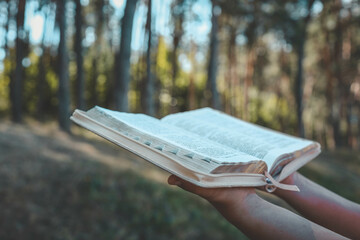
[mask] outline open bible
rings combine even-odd
[[[169,115],[161,119],[154,118],[143,114],[136,114],[113,111],[96,106],[88,111],[75,110],[71,118],[77,124],[134,153],[165,170],[199,186],[206,187],[265,186],[268,191],[272,191],[277,187],[289,190],[298,190],[296,186],[286,185],[279,182],[321,153],[319,143],[291,136],[243,121],[221,112],[210,108],[206,108]]]

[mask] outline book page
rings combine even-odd
[[[213,160],[219,163],[232,163],[247,162],[259,160],[252,156],[209,140],[205,138],[202,138],[195,134],[187,132],[182,129],[160,121],[161,120],[142,114],[136,114],[119,112],[113,111],[98,107],[96,109],[137,130],[157,138],[163,140],[164,144],[169,143],[194,153]]]
[[[273,166],[274,162],[281,154],[290,153],[303,148],[312,144],[314,142],[283,134],[275,131],[254,125],[209,108],[204,108],[202,109],[174,114],[164,117],[161,121],[170,124],[218,143],[253,156],[266,162],[269,167]]]

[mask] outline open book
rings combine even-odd
[[[206,108],[168,115],[160,120],[143,114],[136,114],[113,111],[96,106],[88,111],[75,110],[71,118],[74,122],[87,129],[134,153],[165,170],[197,185],[204,187],[266,186],[267,191],[271,191],[276,187],[291,190],[298,190],[296,186],[291,186],[279,183],[283,179],[317,156],[320,152],[320,145],[315,142],[291,136],[243,121],[210,108]]]

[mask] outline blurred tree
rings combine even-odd
[[[2,100],[0,100],[3,104],[3,109],[6,113],[8,110],[12,111],[12,95],[13,71],[14,53],[9,45],[9,41],[8,38],[10,22],[14,19],[14,11],[12,11],[12,6],[15,2],[8,0],[6,0],[6,16],[7,18],[4,24],[5,24],[4,29],[4,48],[5,54],[3,62],[5,68],[3,72],[3,78],[7,80],[6,82],[10,84],[2,84],[5,85],[5,89],[1,89],[5,93]],[[7,109],[8,105],[10,105],[10,109]]]
[[[171,98],[172,79],[171,78],[172,66],[170,58],[172,51],[166,43],[165,37],[161,35],[157,37],[157,47],[155,63],[156,63],[156,76],[159,84],[161,84],[161,89],[159,89],[159,98],[160,102],[159,111],[159,115],[162,116],[169,114],[169,107],[172,99]]]
[[[196,109],[196,88],[195,84],[196,70],[196,62],[195,57],[197,49],[197,47],[194,41],[191,41],[190,46],[189,60],[190,60],[192,67],[192,68],[189,75],[188,98],[188,107],[186,107],[190,110]]]
[[[355,136],[358,131],[356,125],[352,122],[357,122],[360,114],[356,114],[356,102],[351,91],[351,86],[355,86],[354,81],[359,73],[356,69],[356,55],[356,51],[352,52],[352,49],[357,49],[356,44],[359,44],[352,35],[354,26],[359,26],[355,22],[351,12],[352,7],[356,8],[358,5],[350,2],[348,6],[344,6],[343,1],[332,1],[334,2],[323,1],[324,9],[320,17],[320,23],[321,29],[324,35],[324,42],[321,48],[320,57],[322,60],[321,65],[326,77],[326,84],[325,95],[327,102],[327,115],[326,140],[327,147],[332,148],[343,146],[349,146],[356,147],[356,138]]]
[[[307,34],[308,26],[310,22],[312,14],[312,8],[315,0],[303,0],[301,1],[289,1],[285,4],[275,4],[277,10],[270,16],[273,18],[275,29],[280,29],[282,32],[286,41],[291,44],[295,51],[297,60],[296,69],[296,75],[294,81],[294,86],[293,88],[295,99],[297,120],[298,124],[298,136],[305,137],[305,131],[303,119],[303,106],[304,70],[303,64],[305,56],[305,46],[307,38]]]
[[[238,61],[237,58],[237,49],[236,42],[238,22],[233,18],[229,16],[227,23],[229,34],[228,32],[227,55],[227,69],[225,77],[227,85],[227,90],[228,88],[227,95],[229,96],[224,96],[225,98],[224,105],[225,103],[225,112],[234,115],[236,114],[234,105],[238,102],[236,90],[239,90],[238,86],[239,78],[237,70]]]
[[[247,4],[251,6],[250,14],[251,16],[247,18],[250,20],[246,28],[244,33],[247,39],[246,48],[246,67],[244,83],[244,93],[243,110],[243,114],[242,118],[249,121],[248,105],[249,107],[249,89],[253,83],[254,72],[256,61],[256,43],[260,34],[259,30],[259,26],[261,22],[259,20],[261,14],[259,14],[259,5],[260,3],[256,1],[253,1]]]
[[[303,71],[304,51],[307,35],[307,27],[311,18],[311,10],[315,0],[306,0],[306,10],[307,14],[303,18],[296,21],[297,31],[296,38],[294,42],[294,46],[297,53],[297,72],[295,80],[295,95],[297,111],[298,126],[299,136],[301,137],[305,137],[305,130],[303,120],[303,86],[304,88]]]
[[[98,80],[100,73],[100,68],[102,59],[101,59],[103,52],[104,46],[103,48],[104,42],[103,40],[104,36],[104,18],[105,20],[104,12],[105,0],[97,0],[93,2],[96,19],[95,40],[92,51],[93,53],[91,64],[91,68],[89,76],[89,101],[90,105],[100,105],[99,92],[99,85]]]
[[[211,22],[212,24],[210,36],[209,56],[208,71],[208,78],[207,82],[209,90],[210,90],[211,98],[210,97],[211,106],[216,109],[221,109],[220,97],[219,96],[217,86],[217,82],[218,48],[218,19],[221,12],[221,9],[217,4],[215,0],[213,0],[212,3],[212,15]]]
[[[24,20],[25,12],[26,0],[19,0],[17,13],[16,18],[17,33],[16,38],[16,66],[13,78],[12,79],[10,87],[11,87],[10,93],[12,105],[12,118],[14,122],[22,122],[22,104],[23,104],[22,100],[23,94],[22,96],[23,78],[23,67],[22,63],[24,56],[25,49],[24,48],[24,41],[26,34],[24,27]]]
[[[58,117],[59,121],[59,125],[61,129],[67,132],[70,132],[70,94],[69,83],[68,60],[68,55],[66,43],[67,38],[66,35],[66,0],[57,0],[57,18],[60,34],[60,40],[58,48],[58,63],[59,61],[58,67],[59,87],[58,91],[59,103],[59,113]]]
[[[115,89],[114,93],[115,109],[120,111],[127,112],[129,107],[128,106],[128,96],[130,76],[130,66],[131,44],[132,34],[133,20],[137,2],[137,0],[127,0],[126,3],[124,15],[122,19],[121,37],[120,48],[118,53],[116,53],[116,58],[114,66],[115,70]]]
[[[11,4],[10,0],[6,0],[7,6],[7,19],[5,25],[4,43],[5,57],[8,57],[9,55],[8,38],[7,39],[9,28],[9,23],[11,20],[12,19]]]
[[[147,66],[145,82],[145,94],[144,98],[145,102],[145,110],[144,108],[146,114],[153,116],[155,115],[154,97],[154,86],[152,70],[152,51],[151,53],[152,45],[152,1],[148,0],[148,8],[146,26],[145,25],[148,40],[146,58],[146,66]]]
[[[46,32],[48,21],[48,15],[50,11],[50,6],[45,6],[46,10],[42,9],[45,13],[44,14],[44,24],[41,43],[41,54],[38,60],[38,78],[36,90],[38,94],[37,97],[36,109],[36,113],[37,119],[42,120],[40,121],[44,120],[45,97],[46,89],[48,89],[47,85],[46,76],[46,69],[45,65],[46,65],[45,59],[47,54],[48,54],[48,51],[45,45],[45,37],[47,33]]]
[[[75,16],[75,40],[74,49],[76,56],[76,64],[77,68],[76,77],[76,105],[78,109],[84,110],[85,108],[85,85],[83,65],[83,47],[82,43],[83,39],[83,17],[81,0],[75,0],[76,9]]]
[[[175,92],[176,84],[176,80],[178,76],[179,68],[178,57],[178,53],[181,40],[184,34],[183,24],[185,19],[185,13],[187,9],[187,0],[174,0],[171,6],[171,12],[173,28],[172,39],[173,46],[173,50],[171,55],[172,75],[171,73],[172,84],[170,94],[171,98],[171,102],[170,104],[171,108],[171,112],[174,112],[176,108],[175,107],[177,101],[176,90]]]
[[[74,16],[74,24],[68,27],[66,40],[62,28],[59,40],[60,13],[62,2],[51,0],[28,1],[16,0],[5,0],[0,3],[0,53],[0,114],[11,113],[14,120],[26,114],[36,114],[37,118],[56,115],[55,109],[59,106],[59,121],[61,115],[68,119],[70,101],[66,95],[68,88],[68,74],[74,81],[74,99],[78,108],[85,108],[84,95],[89,105],[99,104],[128,110],[128,97],[132,111],[164,115],[201,106],[215,105],[236,116],[293,134],[299,129],[299,133],[317,139],[328,147],[347,146],[360,146],[360,76],[358,65],[360,54],[359,26],[360,16],[360,3],[354,0],[344,1],[307,0],[265,1],[238,1],[216,0],[202,6],[199,1],[177,0],[163,4],[153,0],[141,1],[141,6],[136,10],[137,1],[126,1],[120,6],[109,0],[83,1],[77,0],[68,5],[66,16]],[[199,7],[212,11],[209,44],[194,33],[209,20],[207,15],[199,12]],[[71,37],[74,55],[70,55],[69,70],[67,74],[67,54],[62,49]],[[137,26],[135,44],[130,44],[134,20],[142,22],[146,26]],[[44,21],[44,30],[42,38],[34,40],[38,21]],[[23,19],[21,6],[29,21]],[[122,20],[118,21],[119,16],[125,8]],[[84,71],[87,78],[84,91]],[[130,63],[131,50],[135,54]],[[143,47],[131,49],[140,43]],[[129,89],[130,75],[133,79]],[[151,10],[146,13],[146,6]],[[162,20],[170,20],[167,24]],[[59,89],[59,95],[54,94]]]

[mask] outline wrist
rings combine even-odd
[[[216,200],[218,201],[209,201],[219,212],[221,214],[231,223],[239,228],[249,219],[252,217],[252,212],[258,207],[260,202],[263,201],[256,193],[254,188],[239,188],[230,195],[232,196],[224,196]]]

